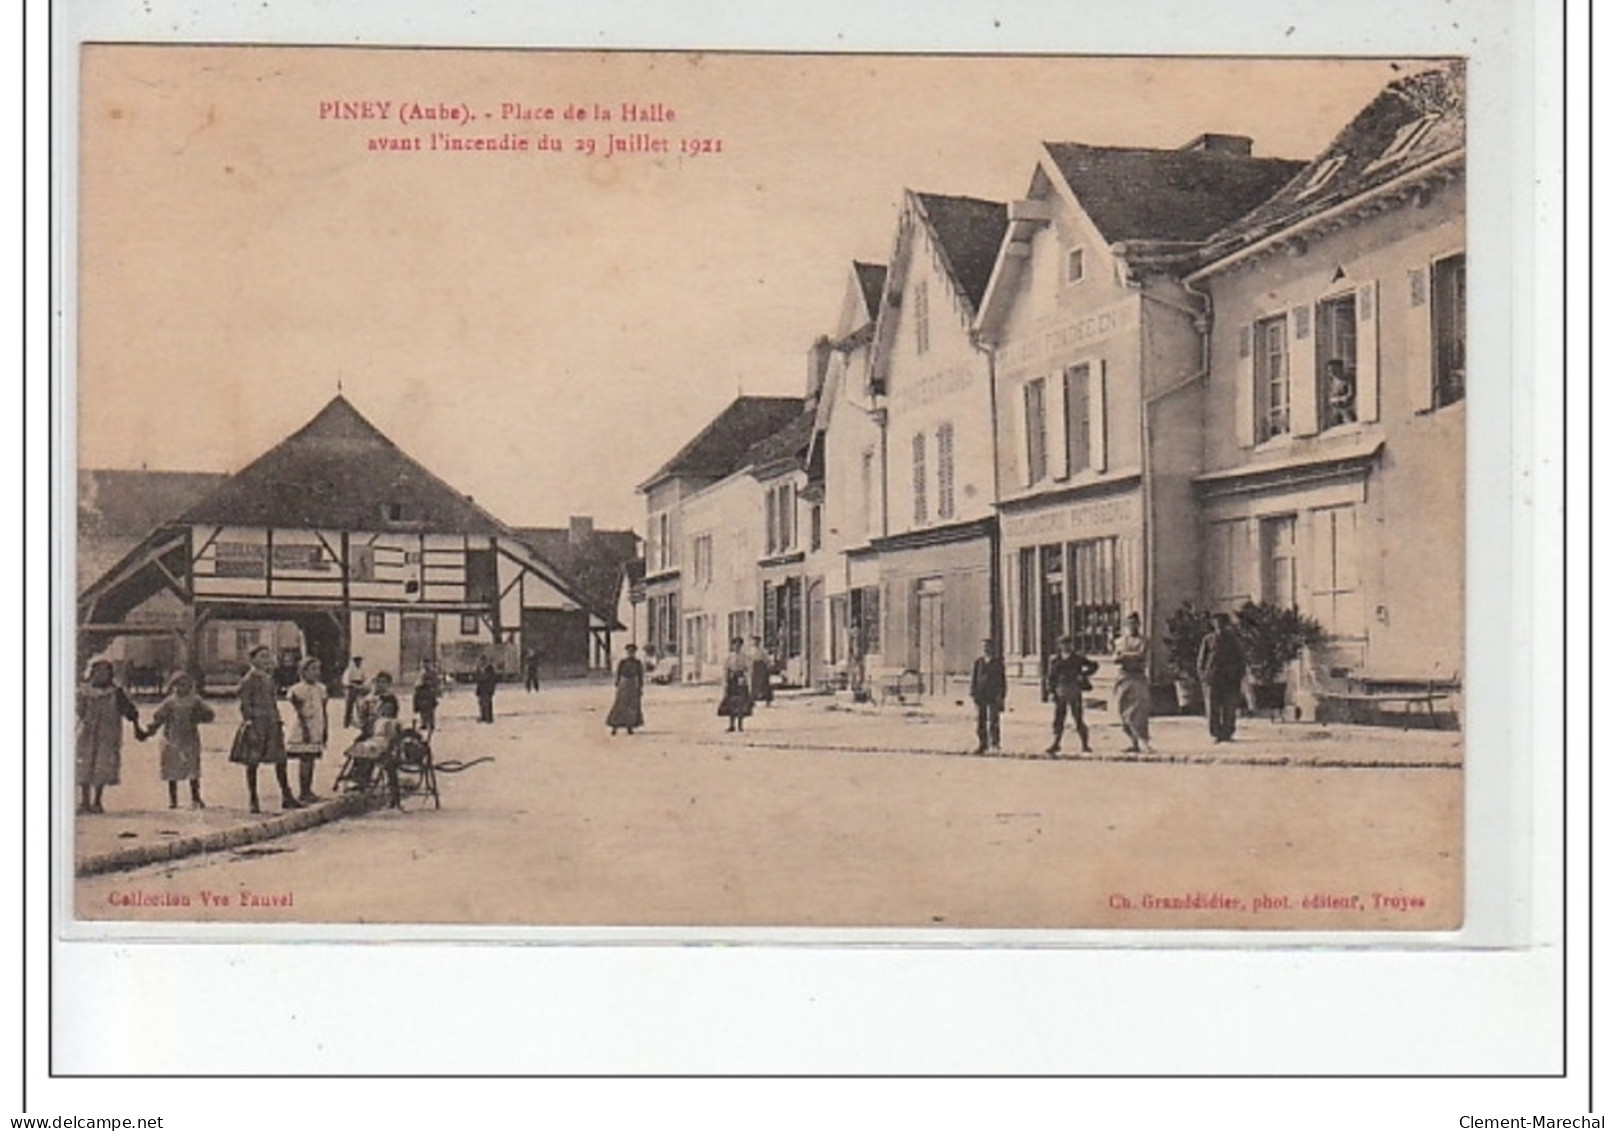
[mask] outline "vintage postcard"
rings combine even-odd
[[[1466,68],[1461,59],[922,56],[100,44],[81,50],[76,269],[76,612],[72,730],[59,744],[57,808],[80,923],[983,930],[1453,931],[1465,925]]]

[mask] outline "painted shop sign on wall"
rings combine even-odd
[[[1027,540],[1106,530],[1138,522],[1139,508],[1136,493],[1121,496],[1049,508],[1022,515],[1004,515],[1001,519],[1002,529],[1006,538]]]
[[[1074,319],[1049,319],[1046,324],[1042,321],[1023,339],[1005,347],[1000,355],[1005,366],[1029,365],[1081,347],[1131,327],[1137,307],[1137,299],[1128,298],[1109,307]]]

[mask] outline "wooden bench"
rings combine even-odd
[[[1436,727],[1436,704],[1451,698],[1459,689],[1458,681],[1437,679],[1420,680],[1396,677],[1356,677],[1348,680],[1346,688],[1321,687],[1316,691],[1319,701],[1354,706],[1372,707],[1376,712],[1382,707],[1400,704],[1403,730],[1410,729],[1412,719],[1422,711],[1432,729]]]

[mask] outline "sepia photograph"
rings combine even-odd
[[[76,193],[72,716],[57,759],[53,807],[74,926],[208,925],[1068,931],[1456,932],[1466,924],[1466,67],[1462,58],[848,54],[105,44],[79,52]]]

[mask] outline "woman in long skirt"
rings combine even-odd
[[[750,691],[753,702],[771,705],[773,700],[772,678],[773,672],[773,658],[763,645],[761,637],[753,637],[752,648],[749,656],[750,672]]]
[[[1147,676],[1148,641],[1141,635],[1141,620],[1138,613],[1131,613],[1127,618],[1125,632],[1114,641],[1114,656],[1120,670],[1115,689],[1118,715],[1131,744],[1126,749],[1130,752],[1152,752],[1149,737],[1150,688]]]
[[[726,660],[724,669],[725,691],[717,711],[718,715],[729,718],[728,732],[743,732],[743,720],[752,713],[752,698],[750,688],[750,665],[747,657],[743,654],[744,639],[737,637],[732,640],[732,650]]]
[[[261,812],[257,786],[259,763],[268,763],[273,766],[282,797],[282,808],[286,810],[302,809],[303,805],[293,794],[287,776],[285,740],[272,674],[276,662],[268,647],[260,645],[250,653],[249,660],[252,666],[237,686],[241,720],[229,756],[231,762],[244,766],[249,798],[249,808],[252,813]]]
[[[627,654],[617,667],[615,681],[616,691],[614,701],[606,719],[611,735],[615,736],[619,728],[625,728],[630,736],[636,728],[643,727],[642,700],[644,680],[644,665],[637,657],[637,646],[629,642],[625,649]]]
[[[194,678],[188,672],[178,672],[170,680],[167,696],[153,713],[151,732],[161,729],[160,756],[160,775],[167,785],[169,808],[178,808],[178,785],[181,780],[189,783],[190,802],[193,809],[205,808],[200,789],[201,757],[200,723],[214,721],[214,710],[196,694]]]
[[[110,660],[98,659],[90,662],[86,683],[79,688],[76,700],[77,709],[75,776],[80,792],[79,813],[103,813],[103,793],[105,786],[119,784],[123,723],[126,719],[135,725],[137,736],[143,737],[137,709],[122,688],[114,684],[114,668]]]

